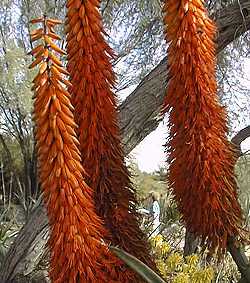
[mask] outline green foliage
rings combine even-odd
[[[239,158],[235,170],[237,176],[237,180],[239,189],[239,197],[242,209],[243,209],[245,215],[246,221],[246,225],[248,225],[249,227],[250,221],[250,155],[246,154]]]
[[[19,230],[15,222],[15,217],[11,217],[11,221],[9,218],[10,214],[13,214],[12,207],[10,203],[9,203],[5,205],[3,205],[0,209],[0,266],[4,259],[6,254],[9,248],[13,238],[16,236]]]
[[[159,202],[161,214],[160,220],[162,224],[162,228],[176,222],[180,220],[180,215],[177,208],[172,191],[168,187],[166,180],[167,180],[167,174],[166,169],[161,167],[156,171],[151,173],[141,172],[138,167],[136,163],[132,161],[130,164],[130,168],[132,173],[132,181],[139,197],[140,204],[140,208],[144,208],[149,210],[152,204],[148,197],[152,191],[157,193],[159,197]],[[148,233],[152,225],[151,221],[144,221],[145,227],[144,228]]]
[[[184,258],[182,254],[178,248],[174,247],[168,242],[164,236],[159,235],[151,239],[154,255],[152,256],[156,257],[156,261],[158,270],[163,279],[158,278],[154,279],[155,274],[151,270],[138,260],[117,248],[111,248],[112,251],[128,264],[137,272],[143,275],[147,282],[192,283],[203,283],[218,282],[222,283],[231,282],[238,282],[240,276],[239,275],[236,266],[231,258],[231,257],[226,256],[222,262],[212,261],[209,263],[206,262],[206,253],[193,254]]]
[[[155,272],[139,260],[133,256],[126,252],[121,250],[121,249],[114,247],[110,247],[110,250],[113,252],[121,259],[131,268],[135,271],[142,276],[142,278],[148,282],[149,283],[165,283],[165,281],[158,276]]]
[[[250,155],[248,155],[246,154],[239,158],[235,169],[237,177],[238,185],[242,194],[249,194],[250,192]]]
[[[152,245],[154,249],[157,260],[157,265],[160,272],[163,277],[167,282],[180,283],[209,283],[213,281],[214,275],[214,271],[212,266],[206,265],[203,264],[200,256],[196,254],[184,258],[181,253],[177,250],[171,248],[171,247],[162,235],[158,235],[151,239]]]
[[[135,162],[131,162],[129,166],[130,166],[130,170],[132,174],[132,181],[135,187],[140,198],[143,199],[148,196],[151,191],[155,191],[160,194],[165,194],[166,188],[166,183],[161,179],[163,179],[161,175],[156,172],[150,173],[142,172],[140,171],[138,166]]]
[[[111,247],[110,249],[120,258],[126,262],[130,267],[144,278],[147,282],[152,283],[162,283],[166,282],[181,283],[209,283],[213,281],[214,277],[214,271],[212,266],[206,265],[202,265],[201,259],[197,254],[189,256],[184,259],[180,253],[176,251],[171,251],[171,248],[161,235],[159,235],[151,239],[155,254],[157,258],[157,266],[159,271],[162,276],[166,281],[160,278],[157,274],[144,264],[140,261],[131,255],[123,251],[118,248]]]

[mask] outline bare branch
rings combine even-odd
[[[241,130],[232,138],[231,142],[235,145],[237,152],[238,157],[242,156],[243,154],[243,153],[241,149],[241,143],[245,140],[250,137],[250,125],[246,127]]]

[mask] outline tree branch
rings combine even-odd
[[[238,158],[243,155],[241,148],[241,143],[249,137],[250,137],[250,125],[246,127],[241,130],[233,137],[231,141],[235,146],[237,154],[237,156]]]
[[[156,129],[161,119],[158,115],[166,93],[167,77],[167,60],[165,57],[141,82],[137,87],[125,100],[120,106],[120,122],[125,152],[127,154],[133,150],[149,133]],[[220,10],[214,15],[218,28],[219,33],[217,40],[218,44],[217,48],[217,52],[222,51],[227,45],[250,29],[250,1],[246,0],[238,0],[226,8]]]

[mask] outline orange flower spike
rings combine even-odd
[[[94,191],[97,214],[102,218],[109,233],[106,240],[120,247],[140,259],[151,267],[155,266],[151,258],[149,247],[144,234],[140,230],[135,206],[136,202],[135,193],[131,186],[129,173],[125,165],[118,124],[117,105],[116,97],[112,91],[115,81],[115,77],[112,67],[111,60],[114,55],[104,38],[104,34],[99,7],[100,1],[96,0],[72,0],[67,2],[67,19],[66,23],[67,41],[68,64],[67,68],[70,74],[72,86],[71,91],[75,108],[75,119],[78,125],[78,132],[81,152],[84,157],[82,162],[87,174],[88,184]],[[121,272],[119,280],[123,282],[139,282],[135,274],[126,266],[126,272]]]
[[[84,170],[81,164],[76,133],[76,125],[73,120],[73,106],[69,103],[70,95],[64,87],[69,84],[65,77],[67,71],[63,69],[60,60],[56,57],[55,52],[60,54],[65,53],[55,45],[53,39],[58,37],[51,28],[59,21],[45,18],[33,22],[43,24],[43,28],[38,30],[38,35],[42,34],[42,43],[39,48],[35,47],[31,52],[38,60],[39,72],[34,81],[34,119],[36,127],[36,132],[35,136],[37,143],[39,174],[40,181],[46,205],[51,230],[49,244],[51,254],[50,265],[50,280],[57,283],[74,282],[84,283],[89,282],[95,283],[102,282],[117,282],[118,275],[114,272],[115,266],[120,264],[103,243],[103,239],[107,233],[100,218],[96,215],[92,191],[85,183],[83,177]],[[37,36],[36,31],[32,35]],[[36,64],[32,63],[31,68]]]
[[[163,7],[166,36],[166,40],[169,44],[168,53],[169,75],[168,89],[164,104],[164,112],[169,111],[170,140],[168,161],[170,165],[169,174],[170,183],[174,191],[179,208],[182,213],[187,229],[202,238],[203,244],[207,244],[211,251],[218,249],[219,254],[225,251],[229,237],[234,236],[244,237],[241,229],[242,219],[241,210],[237,199],[236,184],[233,170],[235,161],[232,149],[227,139],[227,131],[226,114],[224,108],[220,106],[217,91],[215,68],[216,61],[214,40],[216,31],[215,24],[210,20],[204,7],[204,1],[198,0],[168,0]]]

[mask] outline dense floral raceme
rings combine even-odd
[[[68,63],[67,68],[70,74],[72,87],[70,88],[73,98],[73,104],[75,108],[75,120],[79,127],[78,132],[84,167],[88,175],[88,183],[94,190],[97,213],[104,221],[109,233],[107,240],[135,256],[151,267],[155,266],[150,256],[148,243],[139,227],[137,214],[135,208],[136,202],[135,193],[131,186],[129,174],[124,162],[124,156],[122,151],[118,123],[116,98],[112,90],[115,80],[111,62],[114,53],[105,41],[101,18],[99,10],[100,0],[68,0],[67,5],[67,19],[66,23],[67,43]],[[128,268],[121,274],[120,281],[125,282],[138,282],[134,275]]]
[[[50,277],[52,282],[76,282],[80,283],[117,282],[116,266],[121,264],[109,251],[102,241],[106,234],[105,229],[102,222],[95,212],[93,197],[93,192],[86,184],[83,178],[84,172],[78,147],[79,143],[76,134],[76,125],[73,119],[73,114],[74,109],[70,101],[71,97],[65,86],[72,85],[64,78],[69,74],[63,67],[55,52],[65,54],[62,50],[54,44],[53,39],[60,39],[54,32],[54,26],[59,21],[42,18],[31,21],[35,23],[42,23],[43,27],[35,30],[30,37],[34,41],[42,38],[42,42],[30,52],[36,58],[29,68],[39,65],[39,72],[33,81],[34,99],[34,118],[36,129],[35,137],[37,146],[40,181],[46,205],[51,230],[49,244],[51,254],[50,267]]]
[[[242,235],[240,227],[242,223],[241,209],[237,200],[236,184],[234,173],[234,166],[235,160],[232,148],[227,139],[226,113],[224,108],[219,104],[215,74],[215,46],[214,41],[216,30],[214,23],[209,18],[201,0],[190,1],[186,0],[167,0],[164,6],[164,20],[166,32],[166,39],[169,44],[168,52],[169,78],[170,79],[164,104],[164,112],[169,111],[170,140],[168,149],[170,169],[169,177],[171,185],[174,190],[177,202],[188,230],[201,237],[204,243],[208,244],[211,251],[219,248],[218,253],[225,251],[229,237]]]

